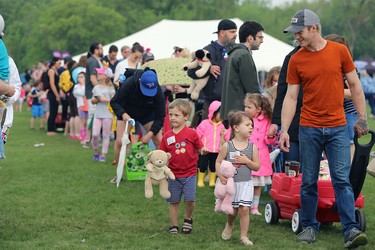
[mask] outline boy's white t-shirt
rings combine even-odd
[[[111,97],[114,95],[115,91],[114,89],[102,84],[97,84],[94,88],[92,92],[94,97],[98,96],[99,97],[103,97],[107,99],[107,100],[111,100]],[[95,118],[113,118],[113,114],[109,111],[108,106],[108,102],[99,102],[96,104],[95,111]]]

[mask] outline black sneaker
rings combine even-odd
[[[355,248],[366,245],[368,242],[367,235],[363,232],[355,228],[356,229],[352,229],[347,235],[344,240],[345,242],[344,247],[347,248],[351,248],[349,249]]]
[[[310,244],[316,240],[316,235],[315,237],[316,231],[311,227],[307,227],[301,232],[297,235],[297,242],[302,242]]]

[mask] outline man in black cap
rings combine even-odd
[[[299,132],[300,158],[302,169],[302,181],[300,194],[301,204],[301,216],[303,231],[297,235],[297,241],[311,243],[315,241],[315,236],[319,229],[319,224],[316,218],[318,203],[318,178],[322,151],[324,150],[328,160],[336,200],[337,210],[342,226],[342,232],[346,248],[355,248],[359,246],[366,245],[368,241],[365,233],[360,231],[355,214],[355,199],[352,186],[349,181],[350,165],[350,144],[343,105],[344,93],[343,74],[345,74],[358,114],[358,119],[354,127],[359,137],[368,133],[368,126],[366,114],[366,105],[363,92],[350,54],[345,45],[323,39],[321,35],[320,18],[312,11],[304,8],[295,13],[290,22],[290,26],[285,29],[284,33],[293,33],[302,48],[292,56],[289,62],[287,77],[288,88],[284,100],[282,109],[280,139],[279,144],[282,151],[289,152],[290,144],[288,130],[295,113],[297,100],[300,88],[303,88],[303,107],[301,111]]]
[[[212,42],[203,49],[207,50],[211,55],[210,61],[212,65],[210,69],[210,77],[204,89],[203,88],[204,99],[202,119],[207,119],[208,115],[208,108],[211,103],[215,100],[221,101],[222,84],[223,80],[222,74],[224,71],[225,66],[225,62],[227,58],[227,52],[224,46],[230,41],[234,41],[237,36],[237,25],[232,21],[228,19],[224,19],[219,22],[218,27],[216,32],[219,38],[215,41],[210,41]]]

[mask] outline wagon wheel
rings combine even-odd
[[[265,207],[265,211],[264,214],[266,223],[271,224],[276,224],[278,223],[280,211],[278,206],[276,202],[274,201],[270,201],[272,202],[268,202]]]
[[[357,208],[355,210],[355,216],[357,223],[358,221],[359,226],[359,230],[363,232],[365,232],[366,228],[366,218],[365,213],[361,210]]]
[[[293,212],[292,221],[292,231],[297,234],[302,231],[302,226],[301,215],[301,211],[300,209],[296,209],[294,213]]]

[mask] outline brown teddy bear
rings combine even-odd
[[[195,60],[188,64],[183,67],[183,68],[186,72],[188,69],[188,76],[192,78],[192,81],[187,93],[191,95],[191,99],[196,100],[198,99],[200,91],[204,88],[208,81],[210,74],[210,70],[211,64],[210,60],[211,56],[209,52],[206,50],[200,49],[195,52]]]
[[[168,189],[168,184],[167,177],[175,181],[175,177],[171,170],[167,166],[168,161],[171,157],[171,154],[165,152],[161,150],[154,150],[148,154],[149,161],[146,166],[147,172],[145,182],[145,198],[153,198],[153,189],[152,184],[160,186],[160,195],[164,198],[168,199],[171,195]]]
[[[215,208],[215,212],[223,212],[227,214],[233,214],[234,210],[233,209],[232,204],[234,197],[235,191],[234,178],[233,178],[236,172],[236,168],[233,166],[231,162],[224,160],[221,163],[220,168],[220,172],[222,176],[227,177],[227,183],[226,185],[222,184],[219,178],[217,180],[215,187],[214,193],[217,199],[216,202]]]

